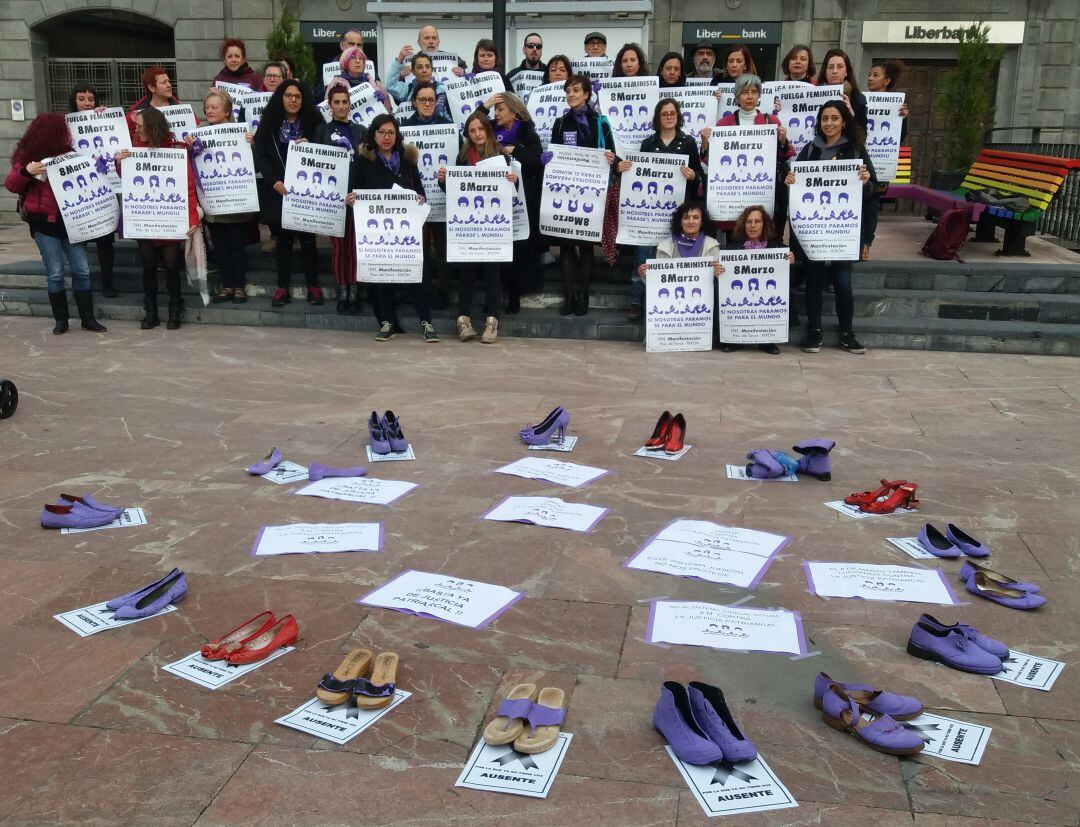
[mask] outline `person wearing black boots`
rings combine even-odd
[[[114,265],[115,259],[114,238],[115,232],[94,240],[101,274],[102,287],[101,292],[103,297],[114,298],[119,295],[113,284]],[[89,84],[80,84],[74,88],[69,98],[69,112],[90,111],[101,111],[106,107],[98,106],[96,88]]]

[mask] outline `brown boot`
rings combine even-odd
[[[488,316],[486,320],[485,327],[481,339],[481,343],[490,344],[497,342],[499,322],[494,316]]]
[[[457,328],[460,341],[466,342],[476,338],[477,334],[471,323],[469,316],[462,315],[457,318]]]

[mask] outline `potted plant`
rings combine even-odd
[[[271,59],[282,53],[289,54],[295,61],[298,79],[305,83],[310,88],[314,88],[316,77],[316,67],[312,48],[303,38],[298,26],[297,19],[290,6],[286,4],[282,9],[281,16],[270,31],[266,41],[267,56]]]

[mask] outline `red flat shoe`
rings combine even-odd
[[[850,505],[860,505],[866,503],[871,503],[881,498],[886,496],[894,489],[907,482],[903,480],[890,481],[883,479],[881,481],[881,487],[873,491],[869,491],[854,493],[845,497],[844,502]]]
[[[202,657],[207,660],[219,660],[224,658],[228,652],[238,649],[247,641],[266,631],[275,623],[275,617],[271,611],[265,611],[247,620],[235,629],[218,639],[203,645],[200,650]]]
[[[683,449],[686,429],[686,422],[682,413],[677,413],[672,420],[668,436],[664,445],[664,451],[668,454],[677,454]]]
[[[651,437],[647,441],[644,447],[648,450],[659,450],[663,449],[668,437],[671,428],[672,416],[670,412],[665,410],[660,417],[657,422]]]
[[[886,499],[859,505],[861,511],[874,514],[888,514],[894,512],[899,507],[914,509],[918,507],[919,501],[915,498],[914,494],[918,486],[914,483],[903,482]]]
[[[237,665],[253,663],[264,659],[279,649],[293,644],[298,640],[299,631],[297,623],[292,615],[288,614],[261,634],[244,642],[240,647],[226,654],[225,659],[228,663]]]

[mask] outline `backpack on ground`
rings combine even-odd
[[[969,220],[968,211],[964,209],[949,209],[942,214],[935,228],[925,242],[920,252],[924,255],[937,260],[949,261],[954,260],[962,262],[959,253],[967,239],[969,227]]]

